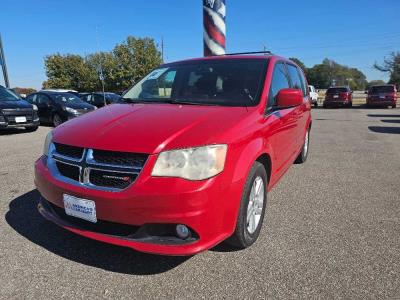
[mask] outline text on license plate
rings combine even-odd
[[[65,194],[64,193],[63,198],[65,212],[67,215],[79,218],[95,223],[97,222],[95,202],[94,201],[80,198]]]
[[[24,117],[15,117],[15,122],[18,123],[25,123],[27,121],[26,117],[22,116]]]

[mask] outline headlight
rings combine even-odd
[[[69,107],[65,107],[65,110],[70,113],[75,115],[78,114],[78,111],[75,109]]]
[[[51,130],[47,135],[45,141],[43,150],[43,154],[46,156],[48,156],[49,148],[52,142],[53,134]]]
[[[38,107],[34,104],[32,106],[34,111],[38,111]]]
[[[152,171],[152,176],[178,177],[193,180],[203,180],[214,176],[223,171],[224,167],[227,149],[227,145],[209,145],[209,146],[161,152],[158,157],[155,165]]]

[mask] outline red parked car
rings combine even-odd
[[[46,139],[43,156],[35,162],[35,183],[41,195],[39,211],[45,218],[75,233],[89,238],[146,252],[167,255],[190,255],[210,248],[225,240],[235,247],[245,248],[254,243],[259,235],[266,207],[267,194],[294,162],[301,163],[307,159],[311,124],[310,105],[306,80],[300,68],[291,61],[277,56],[237,55],[226,55],[165,64],[156,69],[130,89],[124,96],[127,103],[108,106],[67,122],[50,132]]]
[[[397,93],[396,86],[394,85],[376,85],[378,86],[373,86],[368,90],[367,97],[367,107],[378,106],[382,107],[386,107],[391,106],[392,108],[396,108],[397,100]]]
[[[352,92],[349,87],[331,87],[326,91],[325,100],[323,103],[324,108],[336,106],[335,107],[343,106],[341,107],[352,107]]]

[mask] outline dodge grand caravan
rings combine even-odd
[[[146,252],[167,255],[191,255],[210,248],[225,240],[234,247],[245,248],[254,243],[259,236],[266,208],[267,194],[294,162],[301,163],[307,159],[311,123],[310,104],[306,80],[300,68],[292,62],[278,56],[226,55],[165,64],[154,70],[135,85],[123,96],[128,103],[108,106],[60,125],[47,135],[43,155],[35,162],[35,183],[41,195],[38,209],[45,218],[70,231],[89,238]]]

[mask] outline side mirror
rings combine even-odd
[[[287,88],[289,89],[283,89],[278,92],[277,97],[277,102],[276,104],[277,108],[284,108],[301,105],[303,102],[303,94],[301,90],[297,89],[293,89]]]

